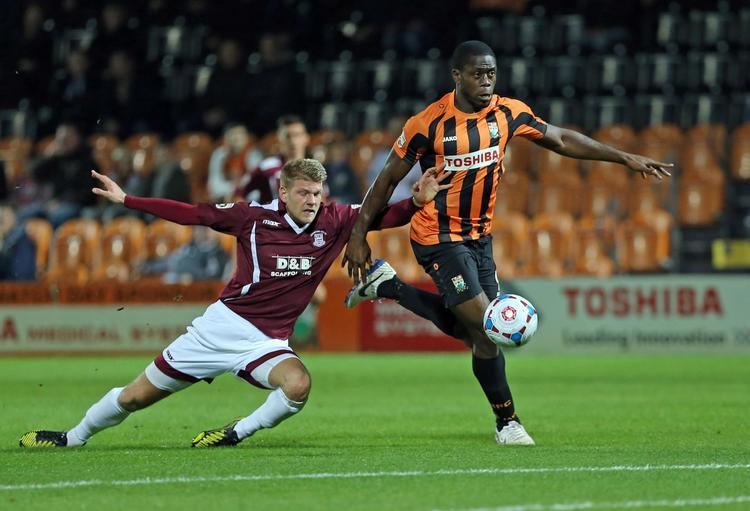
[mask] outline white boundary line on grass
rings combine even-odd
[[[476,508],[466,509],[460,511],[566,511],[620,509],[634,509],[646,507],[678,507],[701,506],[715,506],[745,503],[750,503],[750,496],[723,496],[710,498],[663,500],[641,500],[614,502],[593,502],[589,501],[570,503],[540,504],[527,504],[487,508]]]
[[[635,466],[629,465],[566,467],[510,468],[488,468],[424,471],[420,470],[406,471],[318,473],[209,476],[185,476],[120,480],[103,480],[99,479],[62,481],[45,483],[15,484],[0,484],[0,491],[59,489],[100,486],[128,486],[217,482],[293,480],[318,479],[340,479],[394,477],[422,477],[482,474],[507,474],[572,473],[588,472],[592,473],[670,471],[729,470],[750,469],[750,464],[730,464],[712,463],[710,464],[661,465],[645,465]]]

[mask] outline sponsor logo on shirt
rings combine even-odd
[[[448,136],[443,138],[443,142],[453,142],[457,141],[458,137],[456,136]]]
[[[461,155],[451,156],[446,155],[444,158],[446,164],[445,171],[462,171],[469,170],[473,168],[480,168],[500,161],[500,151],[498,147],[490,147],[485,149],[480,150],[470,153]]]
[[[219,203],[214,206],[218,209],[227,209],[231,208],[236,204],[232,203]]]
[[[325,238],[326,232],[321,230],[317,230],[312,233],[312,237],[313,241],[312,242],[313,246],[317,247],[318,248],[323,247],[325,244]]]
[[[275,227],[280,227],[280,222],[278,222],[266,219],[263,219],[262,222],[263,225],[267,225]]]
[[[308,276],[312,274],[311,269],[315,257],[307,256],[273,256],[276,261],[276,271],[270,271],[271,277],[293,277],[301,274]]]

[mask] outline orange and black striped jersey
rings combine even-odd
[[[423,170],[446,161],[445,171],[451,174],[443,183],[454,183],[450,189],[439,192],[435,199],[414,215],[411,221],[411,238],[421,245],[432,245],[445,242],[457,242],[476,239],[490,232],[498,184],[504,171],[503,160],[508,141],[515,135],[537,140],[546,134],[547,124],[534,115],[530,108],[519,100],[493,95],[489,105],[481,111],[469,114],[455,108],[455,91],[447,94],[408,120],[401,135],[393,146],[394,153],[411,166],[419,160]]]

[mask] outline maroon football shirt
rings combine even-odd
[[[192,205],[164,199],[151,199],[127,196],[124,203],[127,207],[149,213],[181,224],[192,225],[200,224],[237,237],[237,267],[234,275],[220,295],[220,300],[236,313],[249,321],[271,338],[287,339],[292,332],[296,320],[309,303],[316,289],[348,240],[359,211],[360,206],[334,203],[322,204],[316,218],[309,224],[300,226],[287,214],[284,203],[277,199],[267,204],[250,203],[204,204]],[[386,208],[373,224],[373,229],[401,226],[407,224],[417,209],[409,198]]]

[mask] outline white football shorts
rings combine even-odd
[[[249,322],[232,311],[219,300],[209,306],[203,315],[193,320],[192,325],[187,327],[187,332],[176,339],[146,368],[145,375],[152,384],[160,389],[172,392],[179,391],[200,380],[210,382],[219,375],[230,372],[251,384],[264,389],[271,389],[268,378],[272,368],[285,359],[298,357],[289,346],[288,340],[274,339],[267,336]]]

